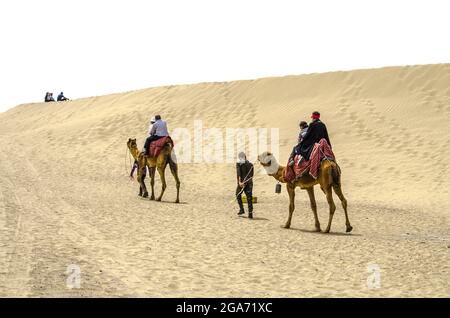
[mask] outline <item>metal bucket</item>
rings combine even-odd
[[[275,193],[280,194],[281,193],[282,185],[281,184],[277,184],[275,189]]]

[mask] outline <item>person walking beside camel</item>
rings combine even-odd
[[[238,215],[242,215],[245,214],[242,198],[242,193],[244,192],[247,198],[249,217],[251,220],[253,217],[253,198],[252,194],[253,186],[253,168],[254,170],[253,164],[248,161],[244,152],[240,152],[238,156],[238,163],[236,164],[237,178],[237,184],[236,195],[238,204],[240,209]]]
[[[138,162],[138,161],[136,158],[131,169],[130,174],[130,180],[133,181],[135,180],[134,175],[135,171],[139,169]],[[147,168],[146,166],[144,170],[143,170],[141,178],[142,178],[141,182],[145,182],[145,180],[147,173]],[[140,186],[139,196],[143,196],[144,192],[144,190],[142,186]]]

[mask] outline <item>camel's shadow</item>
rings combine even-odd
[[[140,197],[139,199],[143,201],[154,202],[160,204],[165,204],[182,205],[187,205],[190,203],[186,202],[181,202],[177,203],[173,201],[169,201],[163,200],[161,201],[151,200],[148,198],[144,198]]]
[[[334,232],[332,231],[329,233],[322,232],[324,231],[318,232],[314,230],[303,229],[291,227],[287,230],[297,231],[305,233],[320,235],[341,236],[350,236],[359,237],[363,235],[361,234],[350,233],[340,232]]]

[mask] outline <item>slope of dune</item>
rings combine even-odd
[[[293,297],[310,296],[429,296],[450,297],[450,248],[450,177],[448,160],[450,153],[450,64],[441,64],[315,74],[223,83],[207,83],[156,88],[60,103],[42,103],[22,105],[0,114],[0,230],[0,296],[219,296]],[[313,110],[319,110],[328,128],[334,151],[342,169],[343,190],[349,202],[349,216],[355,231],[345,235],[344,217],[338,201],[331,234],[313,233],[314,223],[306,193],[298,189],[292,230],[282,229],[288,210],[288,194],[274,194],[275,180],[263,174],[257,163],[254,194],[259,198],[253,221],[236,216],[237,204],[232,201],[235,189],[235,169],[233,163],[179,163],[182,204],[172,204],[175,197],[174,181],[167,170],[168,187],[162,204],[138,198],[138,185],[128,180],[129,166],[126,145],[127,138],[136,137],[141,148],[150,117],[158,112],[168,121],[170,130],[184,127],[193,134],[194,122],[201,120],[204,128],[217,128],[224,133],[227,128],[279,128],[279,161],[284,165],[296,140],[299,120],[307,120]],[[81,289],[67,289],[68,267],[71,263],[80,267]],[[322,226],[326,225],[328,210],[325,198],[317,187],[316,194]],[[368,288],[372,263],[382,271],[380,288]]]

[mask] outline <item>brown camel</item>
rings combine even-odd
[[[137,179],[144,191],[144,197],[148,197],[148,192],[142,177],[145,168],[148,167],[149,169],[151,180],[151,189],[152,191],[150,200],[155,200],[154,188],[155,180],[155,171],[157,170],[160,176],[162,184],[162,190],[160,195],[155,201],[161,201],[166,188],[165,171],[167,165],[169,165],[172,174],[176,182],[177,194],[176,203],[180,202],[179,198],[180,182],[178,175],[178,165],[172,158],[172,143],[167,143],[161,151],[158,157],[148,157],[139,151],[137,146],[136,139],[128,139],[127,145],[132,155],[138,162],[138,175]]]
[[[353,228],[350,224],[347,211],[347,201],[342,192],[340,179],[341,173],[339,166],[335,162],[327,160],[322,161],[317,179],[312,178],[309,173],[291,182],[286,182],[284,178],[286,167],[280,166],[271,152],[265,152],[258,157],[258,160],[266,171],[268,175],[273,177],[278,181],[282,183],[286,183],[290,201],[289,210],[289,216],[284,228],[290,228],[292,219],[293,212],[295,208],[295,190],[297,186],[307,191],[310,199],[311,206],[315,220],[315,231],[321,232],[320,224],[317,213],[317,207],[314,192],[314,186],[319,184],[322,190],[326,194],[330,214],[327,228],[324,232],[329,234],[334,213],[336,209],[332,196],[332,189],[341,201],[345,213],[346,223],[346,232],[351,232]]]

